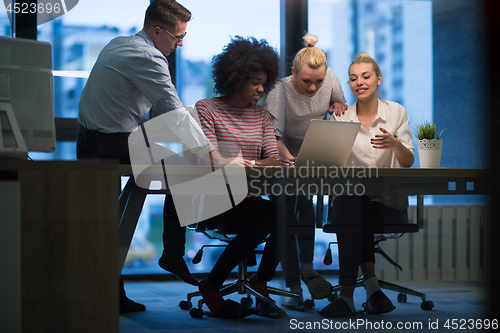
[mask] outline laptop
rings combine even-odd
[[[324,120],[311,120],[304,139],[296,159],[295,166],[314,166],[337,167],[345,167],[348,158],[361,125],[359,122],[347,122]]]

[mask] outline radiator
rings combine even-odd
[[[379,278],[390,281],[479,280],[483,280],[487,274],[489,260],[487,251],[490,247],[489,242],[489,227],[491,220],[488,206],[428,206],[424,207],[424,228],[416,233],[404,235],[400,238],[386,240],[380,247],[403,268],[402,272],[380,256],[376,256],[376,273]],[[410,220],[416,221],[416,207],[410,206],[408,211]]]

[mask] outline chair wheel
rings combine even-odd
[[[278,318],[278,311],[277,309],[269,308],[269,318]]]
[[[315,305],[314,300],[310,299],[304,301],[304,305],[306,309],[310,309],[314,308]]]
[[[435,307],[434,306],[434,305],[432,301],[424,300],[426,301],[422,301],[421,305],[421,309],[426,310],[430,310]]]
[[[193,308],[190,310],[190,314],[192,318],[199,318],[203,317],[204,313],[203,309],[199,308]]]
[[[295,302],[295,310],[301,312],[305,311],[305,302]]]
[[[253,302],[253,301],[251,297],[243,297],[240,302],[243,306],[252,306]]]
[[[399,293],[397,297],[397,301],[400,303],[406,303],[407,301],[407,294],[405,293]]]
[[[179,303],[179,308],[182,310],[190,310],[192,308],[192,304],[191,302],[187,300],[184,300]]]
[[[338,299],[339,296],[337,292],[335,292],[331,294],[327,297],[328,301],[332,302]]]

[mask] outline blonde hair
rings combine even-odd
[[[311,69],[316,69],[322,66],[328,67],[328,61],[326,52],[314,46],[318,40],[317,36],[310,34],[306,34],[303,38],[305,47],[298,52],[295,57],[293,64],[295,70],[299,71],[303,64],[307,64]]]
[[[372,64],[373,68],[374,71],[377,77],[381,75],[381,71],[377,62],[373,59],[365,52],[360,52],[362,53],[358,53],[358,54],[349,67],[350,71],[350,67],[354,64],[367,63]]]

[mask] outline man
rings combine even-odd
[[[128,137],[131,132],[136,130],[151,108],[161,115],[166,124],[194,153],[209,160],[209,154],[215,164],[226,164],[226,160],[216,152],[193,117],[184,108],[171,81],[166,57],[178,47],[183,45],[187,23],[191,18],[191,12],[173,0],[154,0],[147,9],[143,29],[134,36],[115,38],[102,50],[91,72],[81,96],[78,119],[80,126],[77,142],[77,159],[91,158],[95,159],[110,158],[119,159],[121,163],[130,164],[128,145]],[[185,228],[181,228],[173,205],[172,196],[166,195],[164,212],[164,244],[165,250],[159,261],[160,266],[190,284],[197,285],[198,281],[190,273],[183,258],[185,235]],[[134,302],[126,297],[123,283],[120,279],[120,313],[146,310],[144,305]]]

